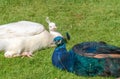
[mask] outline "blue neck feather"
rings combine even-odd
[[[60,45],[55,48],[56,51],[62,49],[66,49],[66,45],[66,44],[62,44],[64,45]],[[66,50],[66,51],[67,51],[68,50]]]
[[[62,44],[64,45],[57,46],[54,51],[52,58],[52,62],[54,66],[58,67],[59,69],[66,70],[70,72],[74,71],[73,70],[73,58],[71,57],[73,57],[71,53],[67,52],[66,45],[67,44]]]

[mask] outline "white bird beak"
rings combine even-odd
[[[55,32],[57,29],[56,25],[53,29]]]

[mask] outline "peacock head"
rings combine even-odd
[[[54,41],[54,42],[57,46],[61,46],[65,44],[66,42],[64,38],[60,36],[56,36],[58,37],[55,37],[53,41]]]
[[[53,41],[56,45],[57,46],[61,46],[67,43],[68,39],[69,41],[71,37],[70,36],[68,32],[66,32],[66,37],[63,37],[59,36],[55,37]]]
[[[46,21],[49,25],[49,31],[56,31],[57,29],[56,24],[55,23],[50,21],[48,16],[47,18],[46,16]]]
[[[52,22],[50,22],[49,25],[49,30],[52,31],[56,31],[57,29],[56,24]]]

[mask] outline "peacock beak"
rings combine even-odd
[[[60,45],[62,41],[63,40],[58,40],[60,41],[55,41],[56,46],[57,45]]]
[[[56,25],[53,29],[55,32],[57,29]]]
[[[53,42],[55,43],[56,46],[57,44],[57,42]]]

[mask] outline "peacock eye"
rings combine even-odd
[[[60,42],[60,40],[57,41]]]

